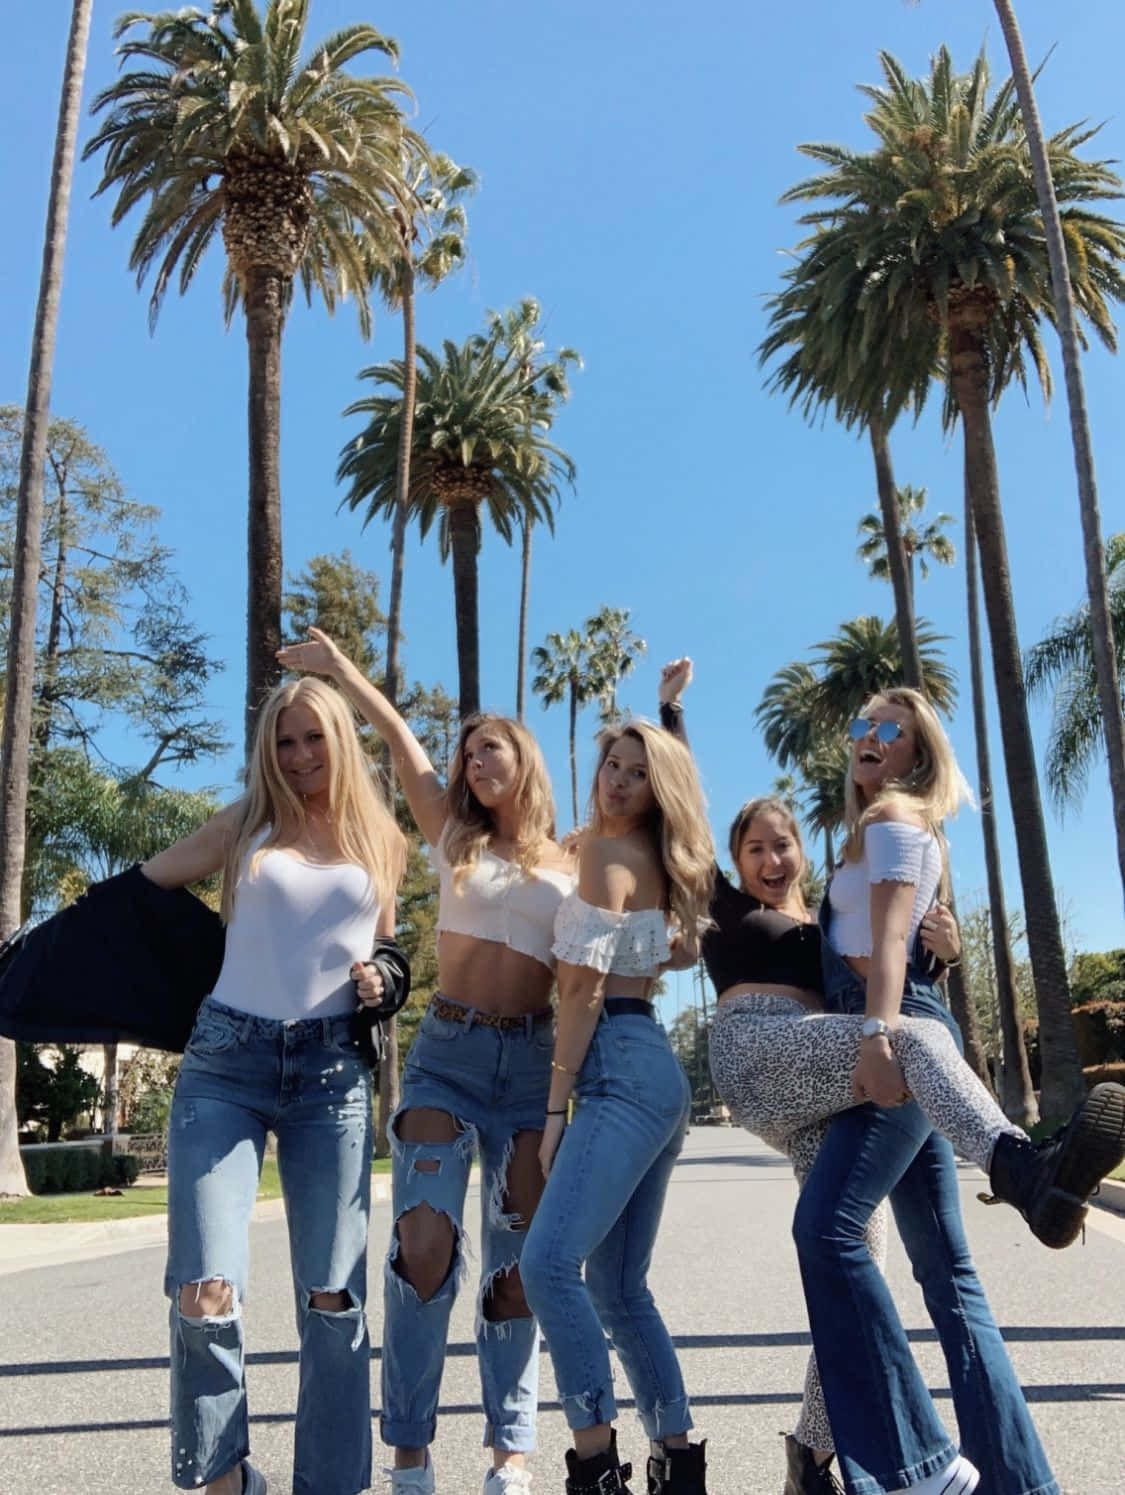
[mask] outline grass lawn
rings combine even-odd
[[[46,1195],[14,1200],[0,1200],[0,1224],[86,1223],[149,1215],[162,1216],[167,1207],[167,1188],[165,1184],[153,1185],[138,1183],[117,1196],[100,1197],[90,1193]],[[282,1197],[276,1160],[267,1159],[264,1165],[258,1195],[259,1201]],[[372,1173],[390,1173],[390,1158],[381,1158],[374,1161]]]
[[[1115,1170],[1110,1176],[1111,1178],[1125,1181],[1125,1163]]]

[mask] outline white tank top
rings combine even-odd
[[[366,870],[352,863],[313,864],[274,847],[261,855],[252,877],[249,872],[251,849],[237,881],[232,918],[226,930],[225,957],[212,997],[228,1006],[264,1018],[286,1020],[332,1016],[351,1012],[357,1003],[349,972],[352,963],[369,959],[379,910]]]

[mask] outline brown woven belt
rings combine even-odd
[[[529,1017],[535,1026],[553,1019],[553,1010],[548,1008],[522,1016],[511,1016],[464,1006],[433,996],[428,1007],[438,1019],[464,1024],[471,1015],[473,1025],[477,1025],[505,1030],[525,1028]]]

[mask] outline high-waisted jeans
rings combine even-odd
[[[606,1335],[608,1331],[633,1391],[639,1416],[650,1440],[687,1431],[692,1420],[674,1347],[647,1285],[647,1275],[670,1176],[690,1119],[690,1087],[661,1027],[650,1017],[634,1014],[607,1017],[603,1012],[576,1082],[577,1107],[559,1148],[524,1249],[522,1270],[525,1293],[546,1334],[564,1414],[572,1430],[613,1422],[617,1415]]]
[[[427,1011],[411,1048],[403,1077],[400,1108],[392,1122],[394,1219],[423,1204],[452,1220],[456,1237],[453,1260],[446,1281],[425,1302],[396,1267],[399,1239],[394,1231],[385,1266],[381,1436],[392,1447],[420,1448],[433,1441],[450,1314],[464,1269],[466,1234],[463,1225],[465,1195],[475,1152],[481,1156],[481,1274],[476,1321],[476,1342],[485,1417],[484,1444],[513,1452],[534,1448],[538,1391],[538,1327],[531,1315],[492,1322],[484,1312],[491,1283],[520,1264],[528,1223],[505,1208],[506,1175],[517,1133],[543,1130],[554,1036],[551,1022],[528,1017],[520,1028],[502,1030],[476,1021],[475,1009],[465,1006],[462,1021],[447,1020]],[[454,1116],[460,1131],[449,1143],[404,1142],[397,1135],[397,1119],[414,1108],[433,1108]]]
[[[293,1495],[352,1495],[369,1487],[371,1477],[370,1348],[364,1311],[371,1158],[371,1079],[354,1039],[351,1016],[284,1021],[259,1018],[207,999],[202,1005],[179,1071],[169,1129],[169,1245],[165,1289],[170,1298],[172,1477],[177,1488],[196,1489],[232,1469],[249,1451],[242,1307],[246,1297],[249,1227],[268,1131],[277,1134],[278,1162],[286,1207],[296,1303],[300,1372],[295,1431]],[[220,1317],[196,1317],[180,1310],[180,1289],[217,1280],[231,1285],[232,1312]],[[348,1306],[337,1312],[311,1306],[319,1293],[345,1293]]]
[[[914,1102],[895,1108],[859,1106],[834,1118],[800,1197],[793,1225],[817,1360],[842,1471],[850,1495],[878,1495],[914,1484],[949,1464],[958,1451],[942,1425],[913,1358],[893,1300],[863,1241],[866,1224],[879,1202],[887,1196],[945,1355],[964,1454],[981,1470],[981,1495],[1058,1495],[1058,1489],[971,1258],[962,1223],[954,1152]],[[829,950],[825,955],[826,999],[835,1011],[863,1012],[865,999],[863,983]],[[902,1003],[902,1014],[944,1022],[959,1040],[958,1030],[932,982],[910,976]]]

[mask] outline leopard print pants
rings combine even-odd
[[[860,1052],[862,1015],[814,1013],[795,999],[778,994],[749,994],[720,1002],[710,1035],[710,1062],[715,1085],[738,1123],[790,1158],[801,1186],[810,1172],[831,1117],[857,1104],[851,1088],[851,1074]],[[890,1039],[912,1097],[964,1157],[986,1168],[998,1135],[1019,1134],[960,1055],[948,1028],[939,1020],[904,1017]],[[810,1356],[803,1407],[795,1435],[804,1446],[826,1451],[834,1447],[815,1362]],[[886,1254],[886,1205],[872,1214],[866,1237],[873,1259],[882,1267]]]

